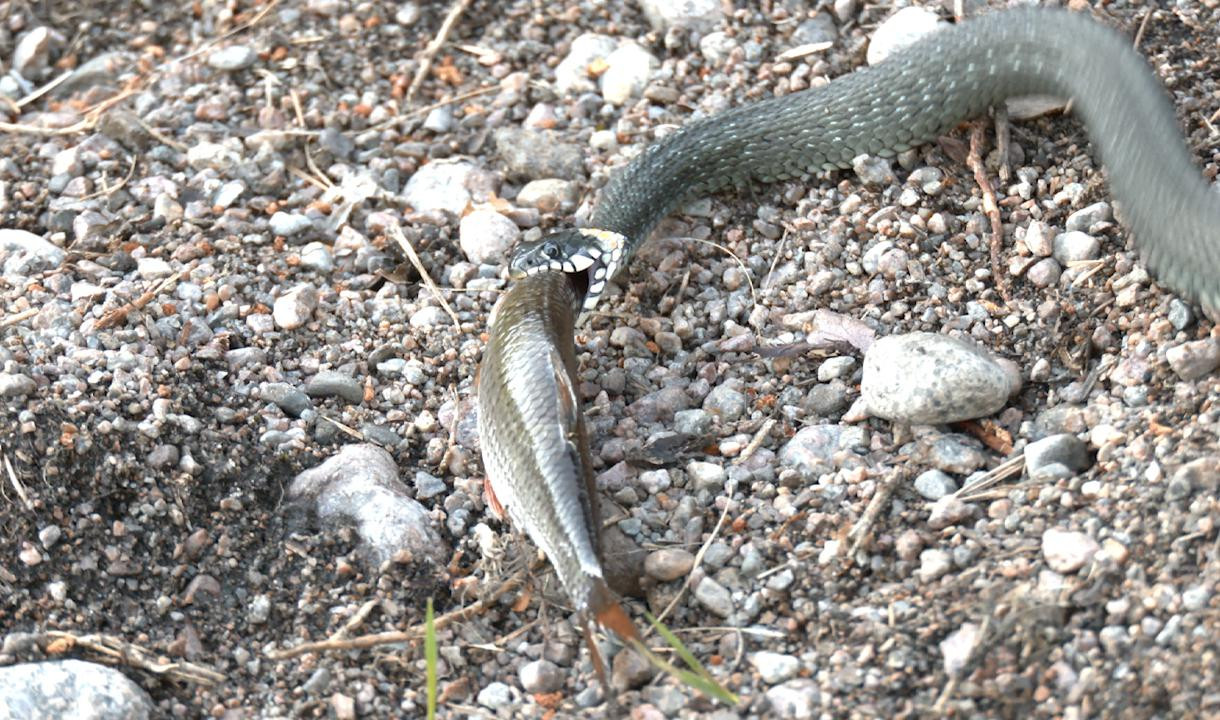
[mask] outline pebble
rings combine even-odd
[[[1091,228],[1099,223],[1111,221],[1112,215],[1111,208],[1108,202],[1098,202],[1070,214],[1065,224],[1066,230],[1070,232],[1075,231],[1089,232]]]
[[[257,52],[251,47],[244,45],[234,45],[210,52],[207,61],[209,66],[215,69],[229,72],[241,70],[250,67],[258,58]]]
[[[730,592],[710,577],[705,576],[695,587],[694,596],[706,609],[721,617],[726,617],[734,610]]]
[[[507,684],[500,682],[492,682],[478,692],[476,699],[477,703],[494,711],[509,707],[513,702],[513,689]]]
[[[416,490],[416,499],[425,500],[442,494],[447,491],[448,487],[444,481],[422,470],[417,470],[414,476],[414,483]]]
[[[334,269],[334,257],[329,247],[321,242],[313,241],[302,247],[300,251],[300,259],[302,267],[321,273],[328,273]]]
[[[606,59],[607,68],[599,78],[600,92],[606,101],[615,105],[621,105],[641,93],[653,71],[659,64],[657,58],[635,42],[627,42],[615,49]]]
[[[973,506],[964,502],[954,495],[946,495],[932,504],[928,521],[928,526],[935,531],[957,524],[973,515]]]
[[[849,379],[857,363],[856,359],[850,356],[836,356],[824,360],[818,368],[817,376],[819,381],[824,383],[836,379]]]
[[[270,597],[265,594],[260,594],[253,597],[250,602],[247,609],[247,620],[252,625],[258,625],[265,624],[270,618],[271,610],[272,606]]]
[[[273,214],[269,222],[269,228],[273,234],[287,238],[300,234],[312,228],[312,221],[304,214],[279,211]]]
[[[695,560],[694,555],[685,549],[677,548],[662,548],[648,554],[644,562],[644,570],[647,575],[661,582],[670,582],[684,577],[693,569]]]
[[[719,24],[723,16],[722,3],[718,0],[641,0],[639,4],[655,31],[662,32],[671,28],[683,28],[698,31],[708,31]]]
[[[715,31],[702,36],[699,43],[700,52],[708,63],[714,66],[722,64],[739,45],[733,37],[722,31]]]
[[[1187,329],[1194,323],[1195,319],[1194,312],[1188,304],[1175,297],[1170,300],[1167,316],[1171,324],[1179,331]]]
[[[534,130],[512,127],[497,129],[494,135],[496,149],[505,166],[505,170],[510,177],[528,179],[556,178],[570,180],[582,178],[585,172],[583,147],[573,143],[562,141],[554,131]]]
[[[452,130],[455,124],[452,105],[445,105],[440,107],[435,108],[428,113],[423,124],[424,128],[434,133],[441,134],[447,133]]]
[[[187,163],[196,170],[210,169],[224,172],[241,161],[239,154],[224,144],[207,141],[201,141],[187,149]]]
[[[65,259],[64,250],[33,233],[25,230],[10,228],[0,229],[0,262],[4,275],[26,276],[40,272],[56,269],[62,265]]]
[[[576,94],[595,90],[596,86],[589,72],[589,68],[597,62],[602,61],[616,49],[618,43],[615,38],[595,33],[584,33],[572,41],[569,52],[555,68],[556,87],[562,93]]]
[[[819,475],[834,467],[836,454],[842,451],[868,447],[868,432],[863,428],[852,425],[841,424],[839,425],[814,425],[803,428],[786,443],[779,453],[779,460],[783,465],[797,469],[809,475]]]
[[[765,696],[772,712],[767,716],[787,720],[811,720],[819,715],[818,710],[821,703],[821,693],[816,682],[807,678],[796,678],[766,690]]]
[[[1050,528],[1043,533],[1041,543],[1042,554],[1049,567],[1057,573],[1065,574],[1075,572],[1085,565],[1100,549],[1100,545],[1090,536],[1082,532]]]
[[[364,547],[375,566],[387,561],[404,549],[419,558],[430,558],[439,563],[447,562],[452,551],[433,527],[428,510],[409,496],[407,489],[399,479],[397,469],[391,454],[372,444],[349,444],[319,465],[297,475],[291,483],[289,497],[296,499],[310,499],[314,504],[318,517],[327,524],[347,519],[355,522]]]
[[[720,490],[724,485],[728,473],[721,465],[710,462],[693,460],[687,464],[686,471],[691,480],[696,491],[706,490],[715,491]]]
[[[1069,263],[1096,259],[1100,253],[1100,242],[1092,236],[1080,231],[1069,231],[1056,236],[1053,241],[1053,257],[1066,267]]]
[[[1060,464],[1075,472],[1088,468],[1091,462],[1087,444],[1071,434],[1063,433],[1049,436],[1026,445],[1024,453],[1026,471],[1032,478],[1045,467],[1054,464]]]
[[[58,543],[62,536],[62,530],[56,525],[48,525],[40,530],[38,534],[40,543],[48,550]]]
[[[39,80],[48,65],[49,54],[53,33],[49,28],[42,26],[37,26],[21,36],[17,42],[13,52],[11,65],[12,69],[27,80]]]
[[[554,692],[562,688],[566,677],[564,672],[552,662],[544,659],[540,659],[524,664],[519,671],[519,678],[523,689],[528,693],[547,693]]]
[[[922,37],[936,31],[944,24],[933,11],[917,7],[908,7],[900,10],[883,21],[873,33],[866,54],[866,60],[869,65],[876,65],[895,51],[911,44]]]
[[[459,217],[471,202],[472,196],[468,186],[477,170],[476,166],[466,160],[435,160],[422,166],[407,181],[401,192],[401,199],[417,212],[444,211]]]
[[[618,691],[640,688],[655,676],[656,670],[647,660],[634,651],[625,649],[614,656],[610,681],[611,686]]]
[[[285,330],[292,330],[300,327],[310,320],[318,302],[318,291],[312,284],[302,284],[294,287],[276,299],[273,306],[272,316],[277,326]]]
[[[940,643],[944,670],[951,677],[960,675],[966,668],[969,661],[980,638],[980,627],[974,623],[967,622],[960,626]]]
[[[263,383],[259,389],[259,397],[265,401],[273,403],[290,416],[299,417],[305,412],[313,407],[312,402],[306,394],[291,384],[280,382]]]
[[[1033,255],[1044,258],[1050,257],[1053,251],[1053,240],[1056,232],[1041,221],[1031,221],[1025,232],[1024,241],[1027,248]]]
[[[919,332],[880,338],[867,350],[864,360],[861,395],[873,415],[895,422],[918,424],[940,424],[983,417],[994,414],[1003,407],[1014,388],[1011,375],[988,351],[970,342],[941,334]]]
[[[772,685],[783,682],[790,679],[796,675],[800,668],[800,662],[798,658],[789,655],[768,651],[759,651],[749,655],[749,659],[765,683]]]
[[[37,384],[33,379],[22,373],[10,373],[0,372],[0,397],[7,398],[19,398],[34,394],[37,389]]]
[[[1220,340],[1213,338],[1206,338],[1201,340],[1185,342],[1170,348],[1166,351],[1166,359],[1174,372],[1184,381],[1192,381],[1199,380],[1207,376],[1220,367]]]
[[[150,257],[142,257],[137,260],[137,272],[142,279],[150,281],[162,279],[168,277],[174,273],[169,263],[160,258]]]
[[[955,480],[941,470],[933,469],[921,473],[915,480],[914,485],[917,492],[925,498],[933,501],[938,500],[958,490]]]
[[[14,718],[84,718],[144,720],[155,715],[155,705],[146,692],[121,672],[113,668],[79,660],[70,659],[18,664],[0,668],[0,708],[4,708],[4,716]]]
[[[1040,288],[1052,287],[1058,283],[1062,273],[1062,269],[1056,260],[1048,257],[1037,261],[1024,272],[1026,276],[1032,284]]]
[[[534,207],[544,212],[551,213],[559,211],[569,211],[574,210],[579,199],[576,187],[571,181],[554,178],[532,180],[521,188],[516,199],[517,204],[529,207]]]
[[[459,244],[465,256],[470,262],[478,264],[495,264],[503,261],[509,250],[519,239],[521,235],[520,229],[511,220],[497,212],[490,210],[475,210],[462,218],[459,227]]]
[[[715,417],[720,418],[721,422],[730,423],[740,418],[748,408],[748,400],[744,394],[728,383],[717,386],[710,391],[703,402],[703,409]]]
[[[852,167],[862,183],[874,187],[884,187],[893,184],[896,180],[888,158],[863,154],[852,159]]]
[[[363,400],[364,394],[363,387],[359,380],[346,373],[332,370],[323,370],[311,377],[305,386],[305,393],[311,397],[339,397],[353,404],[360,404]]]

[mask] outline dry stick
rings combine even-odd
[[[419,624],[405,631],[392,631],[359,636],[349,639],[331,639],[314,642],[307,642],[291,648],[267,651],[266,655],[273,660],[289,659],[306,653],[339,650],[366,649],[383,645],[408,642],[423,638],[426,630],[425,624]],[[461,621],[487,610],[502,596],[521,586],[528,574],[541,566],[543,562],[539,561],[527,568],[520,570],[511,577],[504,581],[487,597],[480,599],[468,606],[442,615],[434,619],[434,628],[438,630],[450,624]]]
[[[445,299],[439,287],[433,280],[424,267],[419,257],[405,236],[397,223],[391,223],[387,228],[387,232],[399,245],[410,261],[419,273],[423,281],[437,300],[453,321],[455,327],[460,330],[460,320]]]
[[[456,0],[450,9],[437,34],[424,50],[421,55],[421,61],[415,77],[410,85],[405,99],[407,104],[411,103],[416,93],[422,84],[430,69],[434,58],[446,41],[448,35],[457,20],[469,5],[472,0]]]
[[[38,315],[40,308],[30,308],[0,320],[0,329],[15,325],[29,318]]]
[[[96,652],[104,656],[107,662],[136,668],[177,681],[182,681],[211,686],[225,681],[226,676],[206,666],[186,661],[169,662],[161,659],[152,651],[114,636],[102,634],[77,635],[69,632],[49,631],[45,636],[55,639],[48,651],[60,653],[79,647]]]
[[[1141,43],[1145,33],[1148,24],[1153,14],[1153,8],[1149,7],[1145,11],[1139,27],[1133,41],[1133,49],[1137,49]]]
[[[997,202],[994,191],[987,177],[980,151],[984,136],[983,123],[977,122],[972,125],[970,137],[970,147],[967,159],[967,165],[973,172],[975,180],[982,192],[984,212],[990,220],[992,235],[989,245],[991,270],[998,290],[1005,302],[1011,302],[1010,294],[1006,275],[1001,270],[1001,244],[1003,240],[1003,230]]]
[[[903,475],[901,470],[895,469],[885,481],[878,487],[865,510],[849,532],[847,537],[853,541],[846,555],[849,563],[870,536],[872,528],[882,510],[887,507],[888,501]]]
[[[5,467],[10,482],[17,494],[28,511],[34,511],[34,505],[29,498],[25,488],[15,472],[10,459],[7,453],[4,453],[4,460]]]

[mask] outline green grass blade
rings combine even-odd
[[[686,684],[707,695],[730,705],[735,705],[738,701],[737,696],[721,686],[677,637],[662,623],[646,611],[645,616],[651,625],[665,640],[668,644],[690,669],[689,671],[678,668],[653,653],[641,643],[637,647],[652,664]]]
[[[434,621],[434,612],[432,599],[428,598],[426,606],[425,633],[426,686],[427,720],[434,720],[436,716],[438,691],[438,680],[437,676],[438,656],[436,631]]]

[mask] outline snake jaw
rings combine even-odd
[[[515,279],[548,271],[562,272],[571,275],[583,274],[585,292],[581,310],[587,313],[595,307],[606,285],[618,271],[624,261],[628,239],[620,233],[594,228],[581,228],[560,231],[520,246],[510,262],[510,276]]]

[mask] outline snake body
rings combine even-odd
[[[594,257],[590,285],[609,279],[627,264],[659,219],[687,200],[731,186],[803,177],[816,172],[850,167],[856,155],[890,156],[922,144],[1011,96],[1047,93],[1071,99],[1108,171],[1111,188],[1148,267],[1162,283],[1209,309],[1220,308],[1220,197],[1200,175],[1184,142],[1168,98],[1148,66],[1123,36],[1080,14],[1050,9],[1022,9],[992,13],[931,34],[883,61],[815,88],[742,106],[692,122],[644,150],[604,186],[589,225],[598,232],[618,237],[622,246],[613,265]],[[587,230],[565,230],[519,246],[510,264],[516,277],[545,267],[572,272],[572,258],[595,244]],[[597,300],[596,287],[585,297],[586,310]]]

